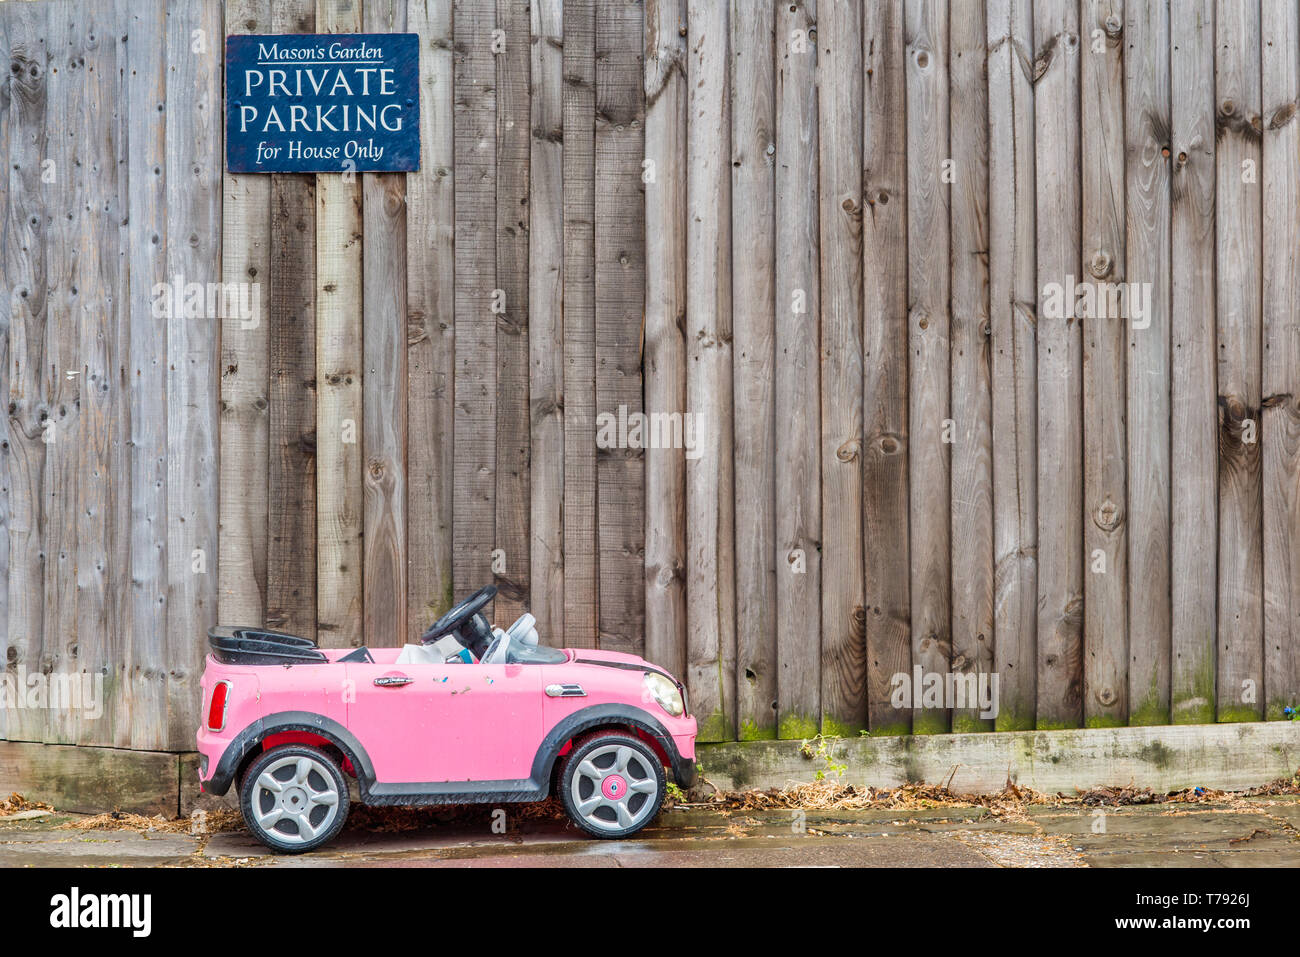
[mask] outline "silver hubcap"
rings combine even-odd
[[[608,744],[595,749],[570,770],[569,789],[578,814],[593,827],[600,830],[622,830],[640,825],[648,818],[656,804],[654,797],[658,787],[654,768],[639,751],[626,744]]]
[[[284,844],[300,844],[310,841],[330,828],[338,814],[339,796],[333,776],[321,762],[305,756],[287,756],[268,765],[257,778],[252,804],[255,817],[260,827]]]

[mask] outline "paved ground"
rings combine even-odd
[[[632,841],[595,842],[557,820],[506,820],[507,834],[493,834],[490,808],[447,823],[393,832],[351,828],[323,851],[294,857],[273,857],[243,831],[202,835],[126,830],[77,830],[59,826],[72,819],[61,815],[0,821],[0,867],[63,866],[445,867],[606,866],[691,867],[705,866],[1184,867],[1300,866],[1300,803],[1293,799],[1254,799],[1229,805],[1157,805],[1096,809],[1074,806],[1029,808],[1019,820],[996,819],[980,808],[933,808],[920,811],[806,812],[802,819],[790,811],[730,812],[691,808],[670,810]]]

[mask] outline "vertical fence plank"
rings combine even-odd
[[[269,289],[269,374],[270,452],[268,485],[267,626],[312,636],[316,634],[316,415],[315,302],[316,178],[313,174],[277,173],[271,176],[270,270]],[[314,0],[290,0],[273,4],[272,29],[273,33],[308,33],[315,30]]]
[[[564,425],[564,508],[565,644],[574,647],[596,647],[597,640],[596,424],[595,359],[594,142],[595,120],[595,0],[569,0],[564,9],[563,181]]]
[[[456,593],[464,594],[490,583],[495,531],[496,332],[492,298],[495,286],[495,69],[491,45],[496,13],[493,0],[459,0],[454,4],[455,172],[455,433],[453,581]]]
[[[629,0],[602,6],[595,27],[595,297],[596,409],[605,422],[631,420],[642,414],[642,355],[645,264],[644,198],[640,177],[644,153],[643,130],[645,114],[641,73],[643,2]],[[644,565],[644,454],[632,439],[629,424],[627,441],[603,442],[597,452],[598,600],[598,631],[600,648],[638,654],[644,650],[644,589],[640,586]]]
[[[732,335],[730,203],[729,21],[727,4],[694,0],[688,4],[689,87],[687,285],[687,410],[699,424],[699,457],[687,460],[687,603],[688,647],[687,682],[702,741],[731,740],[735,733],[734,504],[732,498]]]
[[[84,25],[80,10],[62,0],[50,0],[39,7],[46,15],[44,35],[47,57],[47,152],[43,162],[42,187],[45,193],[49,224],[46,251],[46,309],[44,361],[40,373],[47,417],[42,423],[46,445],[41,508],[43,529],[44,575],[44,608],[40,664],[44,673],[69,676],[78,672],[76,597],[78,448],[81,443],[79,327],[84,297],[82,263],[77,246],[76,223],[85,199],[81,165],[94,149],[77,136],[85,105],[81,94],[86,84]],[[76,739],[76,715],[71,708],[52,708],[46,712],[43,741],[68,744]]]
[[[265,304],[270,273],[270,176],[225,174],[223,190],[222,278],[227,287],[246,291],[251,310],[228,311],[223,315],[221,333],[221,377],[219,587],[219,620],[224,623],[261,625],[265,619],[269,445],[269,332]],[[226,0],[226,31],[232,34],[271,32],[270,0]]]
[[[14,357],[11,347],[11,327],[13,307],[19,294],[15,277],[8,271],[9,243],[17,234],[10,224],[13,185],[10,179],[10,151],[11,135],[15,122],[11,83],[7,78],[0,82],[0,160],[4,165],[0,178],[5,188],[0,191],[0,274],[6,278],[0,290],[0,397],[7,403],[9,395],[10,365]],[[7,663],[10,644],[9,618],[11,479],[14,434],[8,411],[0,419],[0,653]],[[0,5],[0,69],[9,71],[11,62],[11,36],[15,35],[16,5]],[[9,738],[9,708],[0,708],[0,738]]]
[[[1126,400],[1124,313],[1110,314],[1107,295],[1094,298],[1094,307],[1081,316],[1083,345],[1084,522],[1084,722],[1089,726],[1124,725],[1128,711],[1126,460],[1125,404]],[[1084,0],[1081,24],[1081,81],[1082,237],[1083,281],[1097,284],[1098,289],[1117,289],[1125,278],[1125,240],[1123,0]]]
[[[774,65],[775,2],[731,2],[731,60],[733,300],[744,306],[735,312],[733,345],[735,421],[735,469],[737,688],[738,734],[742,740],[776,736],[776,676],[775,411],[774,376],[775,321]]]
[[[413,642],[454,604],[453,572],[454,410],[455,219],[453,45],[451,5],[440,0],[408,0],[407,29],[421,38],[421,170],[406,175],[408,336],[408,477],[411,511],[408,523],[407,640]]]
[[[364,558],[363,613],[364,642],[370,645],[389,646],[403,643],[407,637],[407,355],[406,241],[405,173],[364,173],[363,178],[363,352]],[[368,32],[405,32],[405,4],[400,0],[366,0],[363,28]]]
[[[821,545],[820,427],[818,142],[816,0],[776,3],[776,63],[775,348],[775,423],[776,569],[776,710],[778,737],[801,738],[819,722],[821,677],[820,637]]]
[[[359,646],[362,639],[363,488],[360,429],[363,417],[362,352],[362,180],[341,170],[315,175],[315,379],[316,383],[315,464],[316,635],[323,647]],[[361,0],[315,0],[316,29],[322,33],[360,32],[362,23]],[[426,157],[422,156],[421,171],[407,176],[408,189],[414,197],[431,177]],[[413,308],[417,308],[419,283],[427,282],[436,267],[432,263],[409,277]],[[413,499],[420,499],[414,490],[420,470],[415,463],[416,451],[425,449],[425,442],[412,443],[411,483]],[[437,529],[436,509],[420,528]],[[430,149],[430,133],[421,130],[422,150]],[[421,62],[437,54],[422,43]],[[422,107],[432,109],[432,96],[422,91]],[[437,74],[434,68],[422,71],[422,83]],[[419,434],[414,425],[416,403],[412,401],[412,434]],[[412,345],[412,368],[416,365],[415,351],[423,344]],[[411,199],[413,233],[417,203]],[[418,550],[412,543],[412,563]]]
[[[126,663],[129,684],[130,724],[115,731],[135,748],[158,749],[166,746],[167,540],[168,445],[165,396],[167,357],[166,321],[153,313],[154,286],[167,282],[166,142],[165,3],[160,0],[129,4],[130,19],[123,27],[129,38],[130,92],[129,172],[130,182],[130,359],[127,370],[130,381],[132,526],[130,577],[132,585],[132,621]]]
[[[125,273],[118,258],[120,225],[126,215],[120,204],[119,158],[121,138],[119,36],[116,12],[111,4],[88,6],[82,28],[85,46],[85,108],[82,114],[82,141],[89,147],[76,172],[86,180],[82,208],[93,213],[77,216],[78,298],[81,304],[72,315],[79,335],[77,363],[80,380],[81,441],[78,450],[76,501],[77,530],[76,575],[77,663],[84,682],[106,681],[113,664],[114,639],[110,634],[110,576],[115,579],[122,566],[112,563],[109,552],[115,537],[114,504],[120,496],[120,472],[114,472],[113,448],[121,445],[117,379],[109,370],[120,358],[116,350],[118,329],[125,321],[122,281]],[[84,707],[75,725],[78,744],[112,743],[111,710],[105,701],[97,719]],[[107,695],[112,686],[87,683],[82,690]]]
[[[217,484],[219,315],[196,317],[173,310],[167,321],[168,554],[167,647],[169,748],[188,750],[192,746],[194,716],[198,709],[207,629],[217,623],[217,588],[218,491]],[[204,289],[221,278],[222,80],[223,27],[221,5],[201,0],[169,0],[166,43],[168,68],[167,154],[168,276],[202,284]],[[310,551],[316,532],[310,521],[303,529],[304,548]],[[308,582],[314,581],[314,569],[308,570]]]
[[[408,477],[413,518],[408,520],[408,636],[412,642],[454,604],[453,559],[455,322],[455,151],[452,6],[440,0],[409,0],[407,29],[421,39],[421,149],[421,170],[407,175],[408,405]]]
[[[530,462],[531,523],[530,548],[530,608],[545,643],[562,643],[564,634],[564,570],[563,509],[564,501],[563,224],[563,5],[561,0],[534,0],[531,10],[531,141],[529,207],[529,328],[531,457]]]
[[[495,225],[496,285],[502,292],[502,311],[495,315],[497,371],[496,375],[495,530],[493,545],[500,560],[493,577],[500,591],[495,606],[497,617],[505,627],[529,608],[530,572],[529,282],[530,17],[529,0],[496,0],[496,25],[505,46],[494,58],[496,102],[495,164],[496,168]]]
[[[1215,343],[1215,156],[1214,21],[1213,0],[1197,0],[1171,18],[1171,78],[1173,171],[1171,178],[1171,515],[1171,601],[1171,719],[1176,723],[1210,723],[1215,717],[1216,551],[1217,529],[1218,438]]]
[[[914,665],[927,674],[946,676],[951,667],[950,464],[950,350],[949,190],[943,170],[949,158],[948,45],[947,3],[942,0],[907,0],[905,8],[908,198],[909,460],[912,652]],[[912,731],[918,734],[949,731],[950,713],[937,702],[913,700]]]
[[[1034,5],[1037,268],[1039,292],[1038,331],[1038,574],[1038,728],[1078,727],[1082,719],[1083,529],[1082,376],[1080,324],[1074,308],[1074,283],[1080,275],[1079,78],[1079,23],[1077,7],[1041,0]],[[1051,288],[1062,292],[1053,303],[1049,298]]]
[[[1271,0],[1262,6],[1262,195],[1267,198],[1263,211],[1263,378],[1262,425],[1264,541],[1264,682],[1266,719],[1283,719],[1286,707],[1295,707],[1300,689],[1300,417],[1300,335],[1295,314],[1300,297],[1300,123],[1296,122],[1297,101],[1300,96],[1300,11],[1295,0]]]
[[[114,140],[111,161],[116,168],[112,218],[104,224],[113,236],[106,241],[117,261],[112,294],[120,317],[107,346],[106,380],[109,384],[111,427],[109,439],[109,465],[111,481],[106,552],[108,562],[107,631],[103,648],[105,711],[99,730],[92,732],[96,744],[113,744],[121,738],[122,717],[129,714],[129,705],[122,705],[125,655],[131,638],[132,595],[125,585],[130,563],[131,540],[130,397],[129,382],[131,279],[129,264],[133,231],[129,219],[130,88],[131,78],[127,16],[120,4],[103,11],[113,30],[117,45],[112,85]],[[216,582],[215,544],[209,558],[209,570]]]
[[[1130,621],[1139,625],[1131,631],[1129,645],[1129,724],[1164,724],[1169,720],[1171,661],[1170,559],[1170,265],[1170,171],[1169,12],[1167,0],[1134,0],[1126,4],[1125,75],[1127,218],[1126,279],[1151,293],[1140,298],[1149,312],[1128,322],[1128,375],[1129,563]]]
[[[1036,706],[1037,561],[1037,454],[1036,353],[1037,299],[1035,269],[1036,230],[1035,212],[1033,38],[1031,0],[988,0],[990,237],[990,305],[992,338],[995,582],[995,671],[999,676],[1000,707],[996,722],[997,730],[1023,730],[1034,727]]]
[[[1217,716],[1219,721],[1256,720],[1263,714],[1263,671],[1261,466],[1258,435],[1261,392],[1261,202],[1259,172],[1262,157],[1260,139],[1260,5],[1258,0],[1224,0],[1216,5],[1216,150],[1217,332],[1219,435],[1219,514]]]
[[[822,542],[821,729],[829,734],[855,735],[866,726],[864,588],[862,536],[862,341],[862,238],[863,106],[862,21],[860,5],[832,3],[818,7],[817,42],[821,309],[821,460]]]
[[[680,421],[686,406],[686,188],[687,108],[686,0],[646,0],[644,34],[645,160],[648,177],[645,182],[646,266],[644,384],[646,413],[662,422]],[[653,446],[645,450],[645,657],[676,675],[686,674],[686,619],[685,586],[686,550],[685,449]]]
[[[8,45],[9,141],[6,170],[8,200],[5,275],[8,292],[10,361],[7,368],[10,445],[7,451],[9,504],[8,646],[6,668],[15,670],[15,680],[39,671],[44,612],[41,505],[46,448],[43,438],[46,414],[42,391],[47,293],[46,257],[47,217],[41,167],[46,154],[47,60],[43,9],[33,4],[15,4],[6,10],[6,37]],[[9,709],[6,733],[10,740],[42,740],[45,716],[37,709]]]
[[[905,734],[911,729],[911,710],[896,708],[891,701],[894,675],[912,673],[909,525],[908,407],[907,150],[904,28],[901,3],[867,4],[864,23],[864,214],[863,225],[864,295],[863,347],[864,359],[864,498],[863,521],[869,725],[873,734]]]
[[[957,0],[952,4],[949,29],[950,113],[950,148],[955,164],[951,201],[951,404],[955,430],[952,452],[952,671],[958,675],[978,675],[985,682],[993,669],[993,538],[990,357],[988,282],[988,125],[986,73],[986,27],[983,4],[977,0]],[[953,731],[992,731],[992,718],[968,695],[968,708],[952,713]]]

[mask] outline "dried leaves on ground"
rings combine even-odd
[[[27,811],[37,810],[54,811],[50,805],[36,801],[31,801],[14,791],[7,799],[0,801],[0,818]]]

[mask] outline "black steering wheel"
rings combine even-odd
[[[479,613],[494,599],[498,591],[496,586],[488,584],[454,606],[427,630],[421,637],[421,644],[429,644],[446,635],[454,635],[463,646],[471,648],[476,640],[483,637],[483,631],[490,637],[491,627]]]

